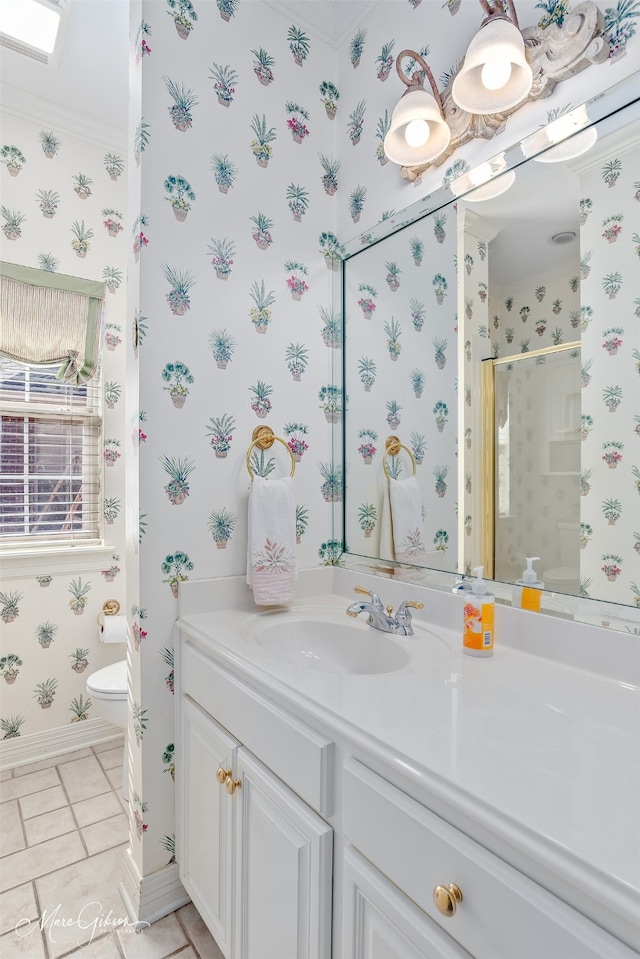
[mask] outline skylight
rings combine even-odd
[[[41,59],[46,59],[54,50],[63,10],[64,0],[2,0],[0,7],[0,34],[3,45],[28,54],[32,51],[47,55]]]

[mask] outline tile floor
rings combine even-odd
[[[117,887],[124,876],[123,859],[128,840],[128,805],[121,796],[123,740],[77,751],[0,773],[0,958],[5,959],[61,959],[70,955],[75,959],[223,959],[220,951],[191,903],[136,934],[131,926],[115,927],[118,920],[125,922],[127,915]]]

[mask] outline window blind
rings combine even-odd
[[[57,378],[58,366],[30,366],[0,359],[0,542],[4,545],[50,542],[59,546],[65,542],[100,540],[102,523],[101,498],[102,459],[101,450],[102,425],[101,421],[102,399],[99,374],[80,386],[64,382]]]
[[[8,359],[31,364],[59,363],[59,378],[72,383],[81,384],[91,379],[98,369],[100,353],[100,329],[106,284],[8,263],[1,261],[0,266],[0,353]]]

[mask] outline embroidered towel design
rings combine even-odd
[[[295,498],[292,477],[275,480],[268,480],[256,475],[253,479],[249,496],[248,531],[247,583],[253,590],[255,603],[260,606],[279,605],[293,602],[296,571],[295,542]]]
[[[425,553],[421,498],[418,483],[414,476],[406,480],[398,481],[393,479],[389,480],[389,488],[393,533],[393,541],[396,561],[420,565]]]

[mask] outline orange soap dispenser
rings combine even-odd
[[[493,655],[494,640],[494,627],[495,597],[489,592],[482,576],[483,566],[474,568],[477,577],[473,585],[470,593],[465,591],[463,641],[463,652],[469,655],[479,657],[485,657]]]
[[[513,607],[532,611],[539,612],[541,607],[541,599],[544,586],[543,582],[539,580],[533,567],[533,562],[539,560],[539,556],[526,558],[527,568],[523,571],[521,579],[516,581],[513,593]]]

